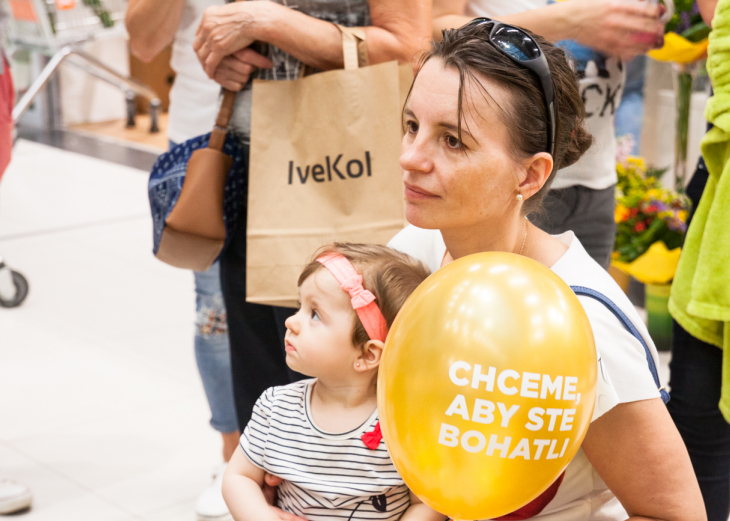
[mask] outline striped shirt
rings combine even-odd
[[[311,393],[315,380],[311,379],[284,386],[269,388],[255,404],[252,417],[240,439],[241,448],[253,464],[269,473],[285,479],[279,487],[279,507],[311,521],[386,520],[397,521],[409,506],[409,491],[393,464],[382,438],[376,449],[369,449],[360,437],[365,433],[372,431],[378,423],[377,409],[360,427],[346,433],[334,434],[326,432],[316,426],[310,412]]]

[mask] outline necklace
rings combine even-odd
[[[518,255],[522,255],[524,248],[526,240],[528,228],[528,224],[529,222],[525,216],[525,227],[523,239],[521,247]]]

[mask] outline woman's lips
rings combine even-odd
[[[406,183],[405,186],[405,198],[408,200],[422,200],[433,199],[438,198],[438,196],[427,191],[414,185],[410,185]]]

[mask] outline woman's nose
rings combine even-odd
[[[403,171],[419,173],[430,173],[433,169],[433,160],[425,139],[417,135],[414,139],[407,134],[403,138],[401,150],[400,165]]]

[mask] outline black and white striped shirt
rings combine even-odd
[[[369,449],[361,438],[363,434],[373,430],[378,422],[377,410],[358,428],[346,433],[334,434],[323,431],[314,424],[310,410],[311,391],[315,380],[308,380],[269,389],[259,398],[254,408],[252,418],[241,437],[240,444],[245,454],[254,465],[285,480],[279,487],[279,508],[313,521],[384,520],[397,521],[409,506],[409,491],[393,464],[382,438],[376,449]]]

